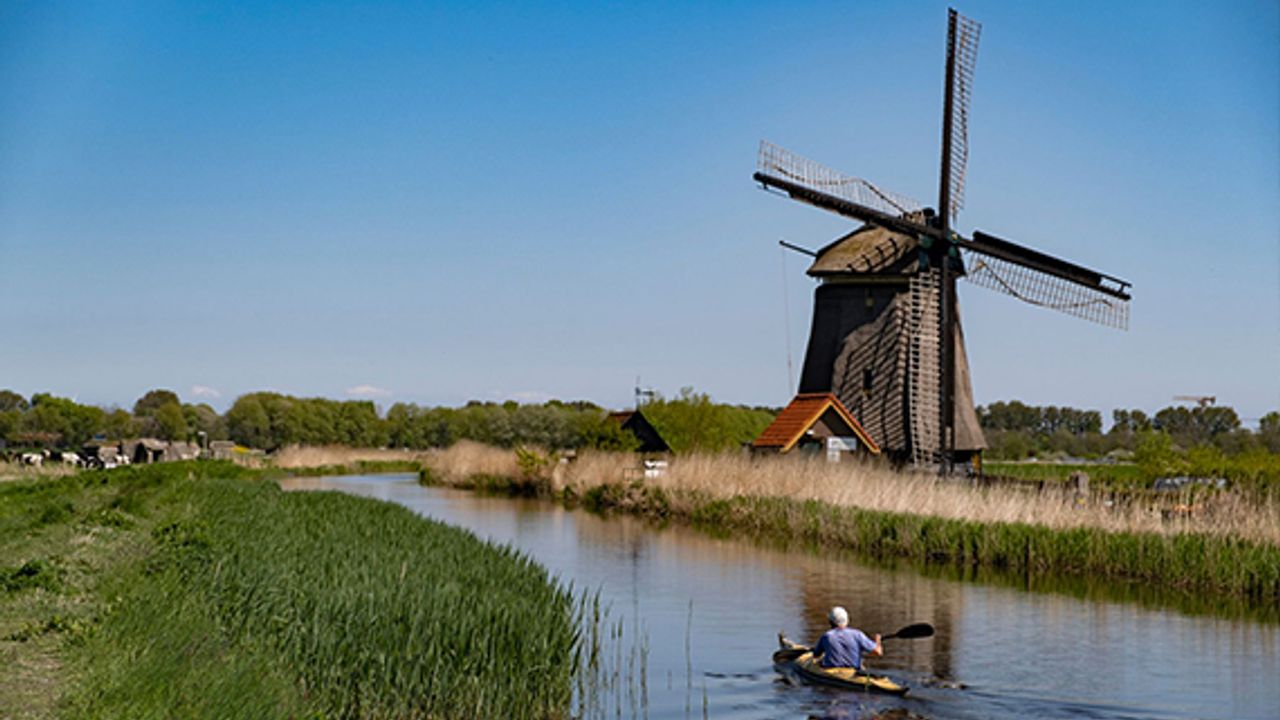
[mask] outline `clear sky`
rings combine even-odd
[[[761,138],[932,204],[936,196],[946,10],[942,2],[460,4],[151,2],[13,3],[0,4],[0,386],[125,406],[154,386],[220,407],[250,390],[452,405],[475,399],[582,398],[617,407],[629,404],[635,378],[669,395],[688,385],[727,402],[780,405],[788,401],[805,350],[813,290],[802,256],[783,256],[778,239],[817,248],[851,227],[839,217],[759,191],[750,179]],[[961,302],[977,400],[1157,409],[1181,394],[1212,394],[1250,420],[1280,406],[1280,3],[1270,2],[967,2],[957,9],[983,23],[970,128],[969,185],[959,230],[983,229],[1133,282],[1132,330],[1117,332],[962,284]]]

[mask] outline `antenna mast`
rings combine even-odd
[[[652,400],[656,395],[656,391],[651,388],[643,388],[641,385],[641,377],[637,376],[634,389],[635,399],[635,410],[639,411],[645,398]]]

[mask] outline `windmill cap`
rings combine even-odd
[[[844,627],[842,626],[847,626],[849,620],[847,611],[842,606],[835,606],[830,611],[828,617],[829,621],[834,625]]]

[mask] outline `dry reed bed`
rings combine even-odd
[[[1194,597],[1234,597],[1250,607],[1275,607],[1280,600],[1280,550],[1276,503],[1253,504],[1225,492],[1201,500],[1201,508],[1189,517],[1166,518],[1159,503],[1172,504],[1163,497],[1110,507],[1095,497],[1079,498],[1057,490],[1036,493],[1014,488],[979,488],[862,464],[829,465],[820,459],[711,455],[678,457],[662,477],[645,479],[635,455],[586,453],[573,462],[556,462],[547,454],[460,444],[429,456],[423,480],[506,493],[543,492],[596,509],[676,518],[733,532],[759,533],[848,548],[875,557],[898,557],[965,568],[988,568],[1022,575],[1102,578],[1176,590]]]
[[[280,469],[295,469],[353,465],[362,463],[424,462],[429,452],[379,448],[352,448],[340,446],[287,446],[271,456],[271,464]]]
[[[1200,534],[1241,539],[1280,547],[1280,504],[1256,504],[1227,491],[1202,501],[1193,514],[1168,516],[1169,501],[1152,500],[1108,507],[1100,496],[1081,498],[1061,488],[1036,492],[1011,487],[978,487],[956,482],[940,482],[934,476],[901,472],[871,464],[828,464],[824,460],[792,457],[754,457],[725,454],[696,454],[674,458],[665,476],[643,481],[644,486],[663,489],[675,506],[692,502],[690,492],[704,498],[774,497],[800,501],[814,500],[841,507],[987,523],[1022,523],[1058,530],[1078,528],[1161,535]],[[443,482],[468,485],[475,476],[516,478],[527,472],[512,451],[462,441],[447,449],[431,453],[424,459]],[[569,489],[580,496],[598,485],[635,481],[639,476],[637,458],[630,454],[584,453],[574,462],[557,464],[548,475],[553,492]]]

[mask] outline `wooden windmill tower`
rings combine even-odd
[[[968,150],[967,123],[980,30],[979,23],[949,10],[938,211],[862,179],[842,174],[763,141],[754,178],[767,189],[865,223],[817,252],[808,273],[822,281],[815,294],[814,317],[799,392],[833,392],[892,457],[921,466],[939,464],[944,472],[978,452],[985,445],[975,412],[956,300],[956,279],[960,277],[1027,302],[1126,330],[1130,283],[976,230],[967,239],[951,229],[963,201]]]

